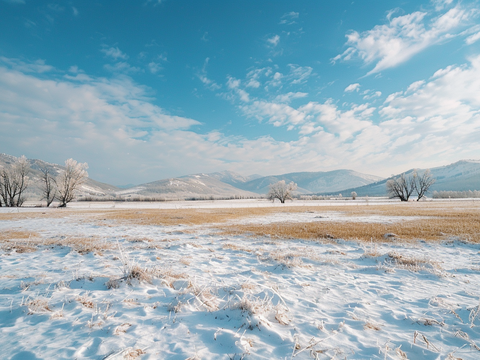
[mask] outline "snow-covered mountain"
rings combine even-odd
[[[480,160],[462,160],[457,162],[447,165],[430,169],[432,176],[437,180],[430,189],[430,193],[434,191],[457,191],[480,190]],[[386,183],[390,178],[364,186],[355,188],[351,188],[341,191],[342,195],[349,196],[351,191],[355,191],[359,196],[386,196]],[[405,172],[406,175],[410,174],[415,170],[412,169]],[[426,169],[415,169],[419,172],[422,172]]]
[[[283,180],[287,182],[295,182],[298,186],[297,193],[312,194],[341,194],[348,197],[353,190],[360,196],[386,196],[386,179],[350,170],[337,170],[325,172],[300,172],[271,176],[262,177],[258,175],[244,176],[231,171],[225,171],[206,174],[187,175],[177,178],[164,179],[123,189],[107,184],[89,178],[80,191],[81,196],[133,198],[149,197],[162,199],[215,198],[246,198],[257,197],[268,192],[270,184]],[[430,169],[436,182],[429,191],[457,191],[480,190],[480,160],[463,160],[452,164]],[[54,174],[58,174],[64,166],[49,163],[35,159],[29,159],[31,170],[29,175],[30,184],[25,193],[28,200],[39,200],[41,196],[40,185],[40,167],[48,167]],[[8,166],[18,159],[13,156],[0,153],[0,168]],[[413,168],[405,173],[412,173]],[[417,169],[420,173],[425,169]]]
[[[271,176],[263,177],[236,185],[242,189],[262,194],[268,193],[269,185],[284,179],[287,183],[293,181],[298,185],[297,192],[302,193],[337,192],[348,187],[356,187],[369,184],[384,179],[377,176],[365,174],[350,170],[337,170],[325,172],[300,172]]]
[[[221,171],[223,172],[218,172],[206,174],[196,174],[203,177],[205,176],[213,178],[218,180],[224,183],[234,186],[245,183],[249,181],[257,179],[263,176],[255,174],[248,176],[244,176],[232,171]],[[189,175],[180,178],[188,177],[193,175]]]
[[[137,195],[160,198],[171,199],[206,198],[210,197],[217,198],[226,198],[230,197],[245,198],[257,197],[258,195],[248,191],[242,190],[227,183],[219,180],[214,176],[207,174],[198,174],[194,175],[189,175],[178,178],[173,178],[160,180],[144,184],[116,192],[119,195],[127,198]],[[231,176],[231,178],[240,178],[239,174],[231,173],[239,176]]]
[[[44,167],[48,168],[54,176],[58,175],[60,171],[64,170],[63,166],[57,164],[53,164],[37,159],[27,159],[30,165],[29,180],[29,185],[24,194],[27,200],[40,200],[42,195],[40,190],[41,178],[41,173],[40,169]],[[81,187],[79,190],[79,195],[84,196],[96,196],[100,197],[113,195],[119,189],[115,186],[99,182],[89,178]],[[19,159],[14,156],[2,153],[0,156],[0,168],[10,165]]]

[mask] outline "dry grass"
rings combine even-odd
[[[446,239],[454,237],[480,243],[480,209],[477,204],[458,203],[412,203],[384,206],[372,206],[342,207],[343,213],[346,217],[345,221],[331,222],[282,223],[225,225],[220,227],[225,235],[239,235],[247,233],[257,236],[269,236],[273,238],[291,239],[295,238],[306,239],[347,239],[369,241],[385,241],[385,234],[395,234],[397,239],[404,241],[420,239],[430,241]],[[348,216],[413,216],[423,218],[389,223],[369,223],[348,221]],[[339,211],[339,208],[324,207],[316,210]]]
[[[189,266],[191,264],[192,258],[191,256],[184,256],[186,257],[181,257],[178,261],[184,265]]]
[[[240,245],[231,243],[227,243],[223,245],[222,248],[225,249],[236,251],[241,251],[250,253],[254,251],[254,250],[245,246]]]
[[[35,299],[30,301],[26,304],[29,310],[28,314],[40,313],[51,312],[52,310],[49,306],[47,300],[43,299]]]
[[[127,331],[132,325],[133,324],[128,323],[124,323],[116,327],[113,333],[113,334],[118,336],[119,335],[125,334]]]
[[[141,349],[137,349],[129,348],[124,351],[123,356],[125,360],[132,360],[136,359],[141,355],[147,354]]]
[[[222,223],[231,220],[252,216],[260,216],[283,210],[278,209],[262,208],[224,208],[222,209],[157,209],[153,210],[149,209],[135,210],[114,210],[98,215],[104,220],[115,220],[117,224],[127,223],[131,223],[143,225],[162,225],[166,226],[175,225],[198,225],[218,223]],[[305,211],[300,208],[299,211]]]
[[[301,258],[303,254],[298,252],[281,250],[276,250],[269,253],[269,258],[288,268],[297,267],[310,267],[304,264]]]
[[[395,234],[394,240],[406,241],[420,239],[431,241],[446,239],[454,237],[480,243],[480,202],[460,201],[444,202],[436,201],[434,202],[420,202],[394,203],[387,205],[379,205],[359,203],[353,206],[296,206],[241,208],[193,209],[142,209],[122,210],[118,209],[100,210],[52,209],[45,212],[29,212],[0,214],[0,220],[13,220],[43,217],[74,217],[82,221],[96,221],[102,223],[109,221],[108,226],[126,224],[149,225],[210,225],[221,229],[224,234],[237,235],[248,233],[258,236],[267,236],[284,239],[292,238],[311,239],[354,239],[371,241],[386,241],[385,234]],[[312,217],[332,212],[339,213],[345,217],[345,221],[331,222],[318,221],[307,223],[234,224],[233,222],[241,219],[278,214],[312,213]],[[388,223],[369,223],[348,221],[348,218],[355,216],[423,217],[418,219]],[[18,236],[24,239],[34,235],[27,232],[19,232]],[[0,240],[8,240],[5,234],[0,234]]]
[[[112,243],[108,242],[104,239],[95,236],[89,237],[75,237],[61,236],[58,237],[47,239],[43,241],[43,245],[56,246],[67,246],[82,255],[92,252],[92,253],[96,253],[101,256],[103,251],[114,248]]]
[[[18,253],[27,253],[36,251],[37,249],[34,242],[39,236],[39,234],[35,232],[22,231],[18,230],[3,230],[0,234],[0,239],[1,249],[5,251],[12,251],[14,250]]]
[[[104,239],[95,236],[85,237],[57,236],[56,237],[43,239],[39,234],[34,232],[20,231],[7,230],[0,233],[0,240],[1,248],[6,251],[12,251],[14,250],[18,253],[35,252],[39,246],[66,246],[82,255],[92,252],[102,256],[102,251],[103,251],[113,248],[112,244]]]
[[[378,249],[376,243],[374,247],[366,248],[364,248],[364,254],[361,256],[366,257],[378,257],[382,256],[382,254]]]
[[[250,282],[245,282],[241,284],[241,289],[244,291],[254,291],[257,287],[258,286],[254,283]]]
[[[39,234],[35,232],[28,231],[12,230],[3,230],[0,234],[0,242],[8,241],[13,240],[21,240],[33,238],[38,238]]]
[[[118,279],[109,279],[105,284],[106,288],[110,290],[111,289],[116,289],[120,288],[120,280]]]
[[[84,295],[76,298],[76,302],[77,301],[83,305],[83,306],[87,308],[92,309],[94,308],[94,304],[92,300],[86,295]]]
[[[418,271],[426,268],[441,269],[441,267],[439,263],[429,259],[425,258],[420,258],[412,256],[404,255],[394,251],[388,254],[389,259],[399,268],[403,268],[414,271]]]
[[[132,280],[136,280],[140,282],[146,282],[150,283],[152,278],[151,272],[146,269],[144,269],[137,265],[133,265],[129,270],[125,278],[128,284],[132,282]]]
[[[364,327],[365,330],[369,330],[380,331],[381,329],[382,328],[378,325],[372,322],[369,321],[365,323],[363,327]]]
[[[160,277],[165,285],[166,285],[171,288],[174,288],[174,283],[178,280],[183,280],[187,282],[187,288],[189,285],[189,278],[188,274],[184,273],[177,273],[170,269],[166,268],[155,269],[154,275]]]

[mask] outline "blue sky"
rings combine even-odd
[[[430,1],[393,1],[372,0],[350,1],[202,1],[185,0],[139,1],[82,1],[0,0],[0,152],[62,164],[69,157],[88,164],[91,178],[114,184],[139,183],[193,173],[231,170],[246,175],[255,173],[265,175],[299,171],[324,171],[345,168],[385,177],[415,167],[434,167],[463,159],[480,157],[480,5],[477,1],[436,0]]]

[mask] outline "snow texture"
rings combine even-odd
[[[40,245],[36,251],[24,252],[14,248],[0,250],[0,346],[3,358],[10,359],[217,359],[443,359],[452,354],[453,358],[480,359],[480,245],[453,240],[440,243],[401,243],[386,240],[384,244],[368,245],[339,239],[326,242],[221,236],[214,229],[205,227],[119,225],[105,221],[102,225],[84,213],[60,218],[48,217],[48,210],[41,209],[47,216],[33,219],[0,221],[0,232],[25,231],[40,234]],[[78,252],[72,247],[47,244],[82,237],[99,248],[91,252]],[[288,214],[289,221],[324,221],[341,216],[332,212],[319,219],[309,214]],[[355,221],[397,221],[389,218],[360,218]],[[288,220],[270,216],[255,221],[271,222]]]

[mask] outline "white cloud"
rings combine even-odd
[[[435,9],[438,11],[442,10],[446,7],[452,4],[453,2],[453,0],[432,0],[432,2],[435,6]]]
[[[288,105],[284,104],[257,100],[251,104],[242,106],[240,107],[244,114],[249,117],[253,117],[260,121],[267,119],[268,122],[276,127],[287,125],[298,125],[304,122],[306,115],[302,112],[295,109]]]
[[[291,84],[300,84],[304,83],[308,80],[311,75],[312,77],[313,68],[312,68],[308,66],[301,66],[294,64],[289,64],[290,70],[289,79],[291,80]]]
[[[243,102],[249,102],[250,100],[249,94],[244,90],[240,88],[241,82],[241,80],[233,78],[234,77],[228,77],[227,82],[227,87],[235,93],[237,94],[239,99]]]
[[[428,121],[438,122],[441,119],[448,119],[449,124],[453,124],[457,122],[464,124],[469,122],[469,120],[476,117],[480,108],[480,56],[472,57],[470,66],[450,66],[435,72],[430,81],[418,81],[410,85],[405,93],[401,92],[394,94],[389,98],[381,112],[382,115],[395,118],[409,116],[421,122]],[[480,124],[470,124],[478,127]]]
[[[342,53],[333,58],[333,62],[340,60],[349,61],[355,56],[359,57],[365,64],[375,64],[374,68],[366,75],[377,73],[389,68],[394,67],[408,60],[413,56],[432,45],[446,40],[458,34],[458,29],[477,16],[477,11],[464,9],[457,6],[429,21],[429,14],[425,12],[417,12],[388,19],[388,25],[376,25],[373,29],[360,33],[353,31],[346,35],[348,48]]]
[[[154,6],[160,5],[162,2],[162,0],[147,0],[147,4],[149,3],[153,3]]]
[[[410,85],[409,86],[406,91],[409,92],[413,92],[417,90],[426,83],[422,80],[414,82]]]
[[[295,19],[298,19],[299,17],[299,13],[297,12],[292,11],[288,13],[286,13],[282,16],[279,24],[286,25],[291,25],[296,23]]]
[[[278,95],[270,101],[253,98],[248,102],[242,102],[242,92],[246,82],[234,78],[228,79],[226,87],[238,97],[240,110],[247,116],[263,122],[264,126],[270,125],[290,130],[291,141],[280,141],[269,135],[248,139],[246,135],[231,137],[215,131],[200,134],[194,130],[201,124],[193,119],[172,115],[155,104],[156,100],[150,98],[151,89],[135,83],[126,75],[109,79],[90,77],[74,66],[67,76],[55,68],[49,73],[26,72],[37,65],[21,64],[26,71],[18,70],[18,62],[7,58],[0,67],[0,121],[2,125],[0,136],[3,151],[62,163],[69,156],[89,163],[92,176],[98,180],[117,183],[150,181],[188,173],[216,171],[226,169],[246,174],[255,173],[267,174],[297,171],[348,168],[375,174],[380,169],[387,175],[414,167],[431,167],[464,158],[477,158],[480,151],[480,57],[473,57],[468,65],[447,67],[438,71],[430,78],[413,83],[403,91],[390,95],[379,111],[367,103],[353,105],[347,108],[330,99],[322,103],[313,101],[292,107],[289,100],[305,101],[305,93],[293,92]],[[374,96],[373,90],[362,94]]]
[[[163,68],[160,63],[158,63],[153,61],[149,63],[148,66],[149,69],[152,74],[155,74],[162,70]]]
[[[267,39],[267,41],[271,46],[276,47],[280,41],[280,37],[279,35],[276,35],[272,36],[273,37]]]
[[[262,75],[266,75],[267,73],[271,71],[271,69],[269,68],[259,68],[261,69],[256,69],[250,70],[247,74],[246,86],[249,87],[256,88],[260,87],[261,84],[259,80]]]
[[[358,93],[360,86],[360,84],[359,83],[349,84],[345,89],[344,92],[350,92],[357,91]]]
[[[228,88],[231,89],[235,89],[239,87],[241,83],[241,80],[233,78],[234,77],[228,77],[227,84]]]
[[[366,90],[362,92],[363,98],[364,100],[368,100],[378,98],[382,95],[382,92],[380,91],[376,91],[372,92],[371,90]]]
[[[211,79],[210,80],[207,76],[207,67],[210,59],[207,57],[204,62],[204,64],[201,72],[197,74],[197,76],[204,85],[209,89],[213,91],[218,90],[222,87],[221,86]]]
[[[478,32],[470,36],[465,39],[465,43],[468,45],[471,45],[476,42],[480,39],[480,32]]]
[[[124,53],[117,47],[111,47],[103,46],[101,50],[105,55],[110,57],[114,59],[114,60],[121,59],[125,60],[128,59],[128,55]]]
[[[285,76],[279,72],[275,72],[273,75],[272,79],[268,81],[268,85],[275,87],[281,86],[283,77]]]
[[[73,7],[72,8],[73,14],[74,16],[78,16],[79,13],[77,8]]]
[[[126,62],[118,62],[112,65],[110,64],[105,64],[104,67],[107,71],[109,71],[113,73],[123,73],[127,74],[134,73],[143,72],[144,70],[140,68],[133,66]]]
[[[287,92],[289,93],[277,95],[275,98],[275,102],[285,103],[289,103],[290,102],[294,99],[304,98],[304,97],[308,96],[308,94],[304,92]]]
[[[21,72],[34,73],[44,73],[53,71],[55,69],[51,66],[45,64],[45,60],[39,59],[33,62],[28,63],[17,59],[8,58],[4,57],[0,57],[0,64],[3,63]]]

